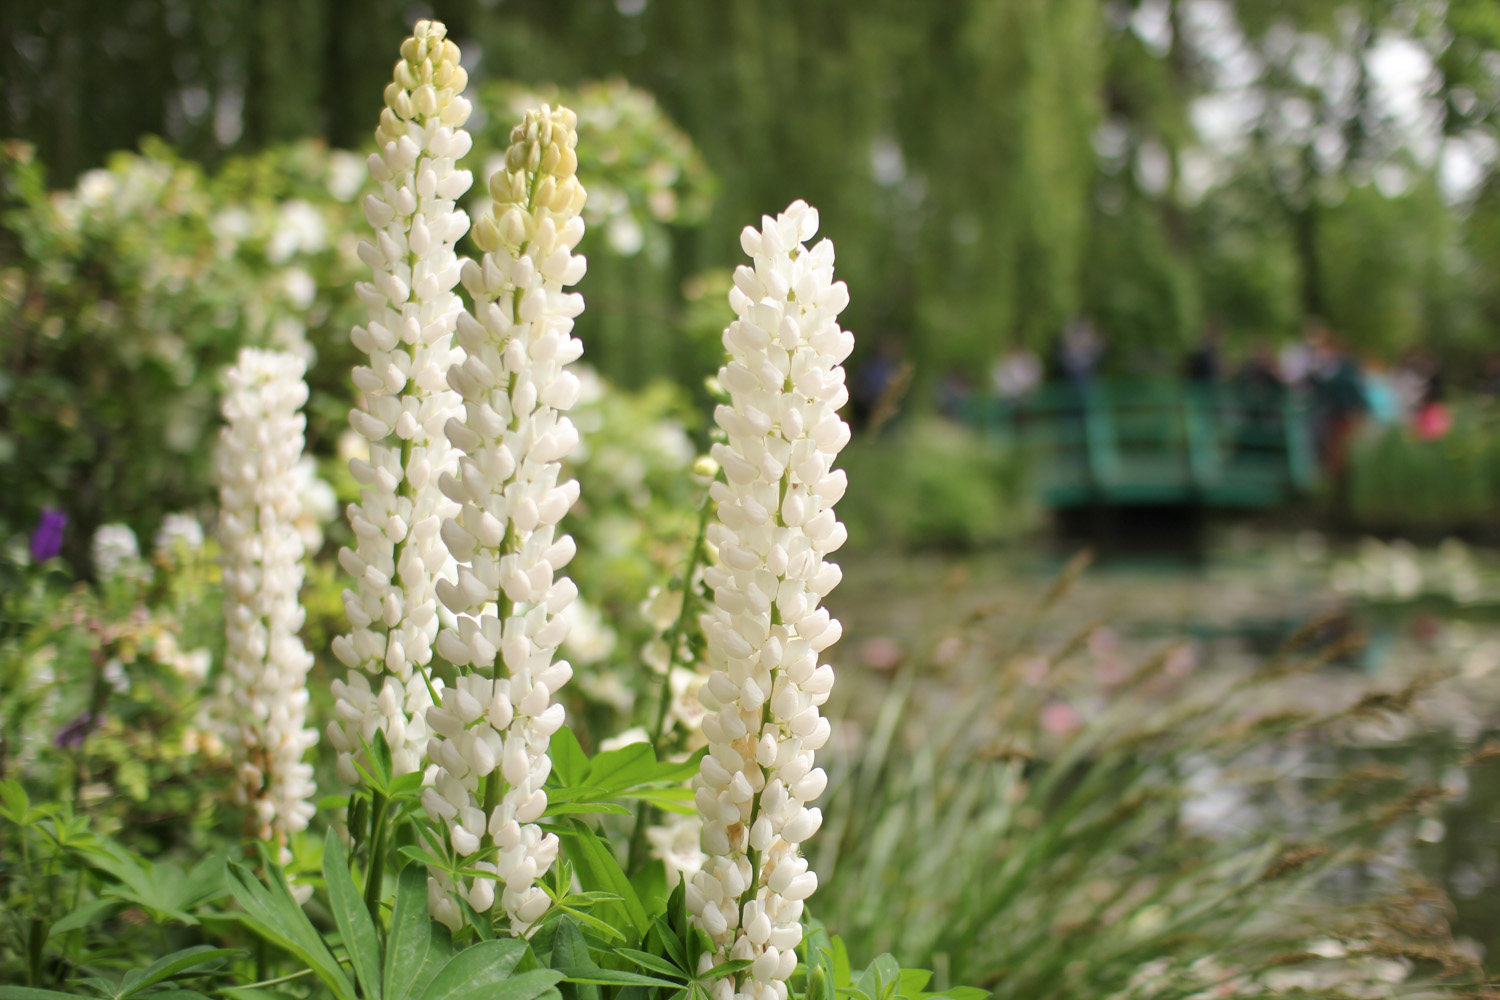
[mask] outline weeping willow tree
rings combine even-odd
[[[1493,193],[1456,203],[1441,190],[1434,142],[1495,146],[1500,10],[1491,0],[979,0],[916,4],[905,0],[744,0],[729,5],[667,0],[430,0],[471,59],[471,79],[560,85],[568,95],[618,76],[648,94],[700,152],[717,196],[641,238],[590,248],[591,341],[594,360],[630,383],[665,372],[687,383],[712,351],[711,338],[682,347],[685,330],[711,329],[700,303],[732,261],[738,227],[801,196],[821,206],[828,231],[840,234],[840,270],[856,293],[848,321],[865,350],[896,343],[933,379],[948,369],[974,371],[1012,342],[1044,350],[1073,316],[1092,317],[1120,356],[1178,353],[1212,320],[1243,339],[1293,336],[1305,315],[1325,315],[1352,340],[1390,351],[1421,340],[1482,342],[1500,321],[1490,278],[1497,213]],[[143,0],[97,7],[78,0],[13,0],[0,6],[0,133],[34,140],[56,184],[153,132],[202,162],[310,133],[359,148],[387,67],[383,52],[413,14],[404,0]],[[1431,67],[1420,140],[1382,104],[1378,59],[1394,39],[1414,48]],[[1381,296],[1361,295],[1362,276],[1380,275]]]

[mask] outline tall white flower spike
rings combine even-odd
[[[308,698],[306,675],[314,660],[297,635],[306,617],[298,597],[304,577],[303,544],[296,522],[302,512],[296,468],[303,451],[305,418],[298,412],[308,399],[303,361],[294,355],[246,348],[229,371],[218,470],[221,504],[219,533],[223,554],[223,587],[225,595],[226,651],[220,692],[237,763],[236,798],[250,809],[247,826],[255,836],[278,845],[285,860],[287,836],[305,829],[315,810],[313,768],[301,758],[317,742],[317,731],[304,727]]]
[[[716,1000],[785,1000],[802,932],[803,902],[818,884],[798,848],[821,825],[821,810],[806,806],[826,788],[826,772],[814,766],[814,754],[830,737],[829,722],[818,713],[834,685],[833,669],[817,660],[842,632],[820,603],[842,578],[838,566],[825,560],[847,537],[832,508],[846,490],[845,474],[830,467],[850,434],[837,412],[848,399],[842,362],[853,349],[853,337],[835,321],[849,301],[846,285],[833,280],[834,248],[826,238],[809,250],[805,245],[818,229],[818,213],[799,200],[778,217],[743,231],[740,243],[755,265],[738,267],[729,299],[738,318],[723,334],[730,359],[718,375],[731,400],[716,410],[716,421],[729,440],[712,449],[726,476],[711,489],[718,511],[707,538],[717,548],[717,563],[704,572],[715,603],[702,619],[713,673],[698,695],[706,713],[700,724],[710,746],[693,785],[707,861],[687,886],[687,905],[716,948],[702,959],[704,969],[727,960],[750,960],[749,969],[715,983]]]
[[[365,398],[349,415],[352,427],[369,441],[369,459],[350,461],[351,474],[362,484],[360,501],[347,510],[356,546],[340,551],[340,563],[357,581],[343,596],[351,632],[334,640],[333,651],[350,672],[347,681],[334,681],[337,706],[327,734],[338,753],[338,776],[351,786],[359,781],[354,762],[379,729],[385,735],[397,774],[424,770],[427,733],[424,715],[441,683],[431,678],[432,645],[439,628],[434,581],[452,568],[439,526],[458,509],[437,487],[438,477],[457,468],[443,425],[461,410],[459,396],[447,387],[445,372],[463,356],[452,344],[461,302],[454,292],[461,270],[453,245],[469,230],[469,219],[454,203],[470,187],[471,174],[454,165],[472,146],[464,125],[471,105],[461,95],[468,77],[442,23],[421,20],[403,45],[376,135],[381,150],[369,157],[369,172],[380,188],[365,199],[364,210],[376,238],[359,246],[360,257],[372,268],[372,281],[356,286],[369,320],[351,332],[352,343],[368,355],[368,364],[354,368],[353,379]]]
[[[448,382],[464,399],[464,416],[447,422],[448,437],[462,453],[458,475],[442,474],[442,490],[461,509],[442,524],[442,538],[458,563],[457,582],[439,581],[437,595],[457,617],[457,628],[441,632],[436,649],[463,673],[426,717],[434,735],[428,750],[439,771],[422,799],[433,821],[445,823],[454,853],[469,858],[488,843],[499,849],[493,859],[475,863],[496,875],[457,888],[440,872],[429,879],[429,904],[435,917],[456,928],[460,918],[455,889],[481,914],[494,907],[497,890],[515,936],[525,936],[548,907],[548,896],[534,883],[555,861],[559,841],[536,825],[548,803],[543,786],[550,772],[549,740],[564,722],[564,708],[552,698],[572,674],[570,664],[553,658],[569,631],[568,610],[578,590],[560,571],[574,556],[574,542],[556,527],[578,497],[577,481],[560,482],[561,462],[578,444],[578,432],[565,414],[579,398],[580,381],[566,366],[581,355],[582,343],[570,335],[583,298],[562,290],[583,278],[586,260],[573,252],[585,229],[580,213],[587,195],[575,176],[576,116],[568,109],[541,107],[513,130],[504,166],[489,179],[493,208],[475,223],[475,240],[485,252],[482,263],[466,262],[462,278],[476,306],[459,317],[458,338],[468,358],[448,371]]]

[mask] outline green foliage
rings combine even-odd
[[[734,263],[733,238],[744,221],[805,196],[842,235],[840,269],[856,292],[847,323],[870,340],[899,336],[926,369],[983,361],[1015,338],[1044,347],[1077,312],[1092,313],[1122,345],[1176,348],[1208,317],[1256,335],[1289,336],[1307,313],[1328,314],[1351,341],[1380,349],[1423,342],[1472,352],[1496,326],[1493,307],[1476,319],[1467,309],[1475,294],[1492,299],[1483,243],[1465,234],[1465,207],[1437,199],[1430,142],[1391,112],[1372,76],[1324,88],[1398,38],[1431,58],[1434,131],[1480,150],[1493,141],[1500,102],[1500,22],[1488,0],[1431,4],[1400,0],[1236,0],[1209,11],[1179,0],[1158,4],[1063,0],[832,3],[811,11],[787,0],[754,0],[730,10],[586,0],[433,6],[466,49],[481,109],[506,108],[530,95],[567,102],[581,114],[581,176],[590,190],[591,302],[580,329],[609,376],[634,387],[665,371],[691,386],[700,370],[672,339],[684,318],[683,280]],[[407,12],[392,0],[373,0],[351,18],[339,0],[225,3],[150,16],[109,9],[63,18],[39,0],[17,0],[8,30],[10,104],[0,110],[0,131],[37,142],[59,185],[154,133],[208,164],[315,133],[342,147],[359,147],[372,125],[372,106],[355,95],[376,93],[390,75],[382,40],[398,36]],[[1197,129],[1214,99],[1247,84],[1233,145],[1206,147]],[[1201,222],[1247,183],[1260,205],[1232,234]],[[113,65],[133,66],[129,87],[104,86],[86,53],[109,49]],[[501,149],[510,115],[492,112],[477,129],[479,157]],[[1244,52],[1226,59],[1225,44],[1241,35]],[[1255,78],[1227,83],[1245,64]]]
[[[367,271],[354,252],[368,229],[356,205],[368,182],[361,157],[311,141],[226,160],[210,173],[153,139],[138,154],[120,153],[62,194],[50,194],[31,148],[13,142],[0,150],[0,352],[8,361],[0,380],[0,476],[24,486],[0,496],[0,532],[28,528],[44,505],[66,509],[70,518],[67,555],[74,567],[87,568],[87,538],[106,520],[124,521],[142,534],[169,511],[203,507],[211,502],[221,372],[242,346],[277,346],[309,355],[308,453],[331,455],[354,400],[348,373],[356,358],[347,332],[363,315],[353,285]],[[640,386],[673,378],[691,385],[719,352],[717,329],[708,334],[678,288],[672,232],[702,222],[714,185],[698,151],[644,93],[617,81],[545,95],[571,102],[581,115],[580,176],[589,189],[591,279],[582,287],[594,305],[579,329],[591,355],[628,384]],[[483,177],[503,151],[521,106],[539,96],[514,85],[494,84],[479,98],[490,113],[475,135],[470,212],[477,215],[489,197]],[[641,408],[679,417],[685,411],[669,391],[651,389]],[[696,350],[680,351],[673,334],[691,318]],[[641,309],[643,289],[657,304]]]
[[[88,173],[74,190],[54,199],[44,190],[40,166],[22,146],[8,146],[0,161],[0,344],[8,365],[0,381],[0,477],[26,487],[0,496],[0,525],[14,531],[30,525],[42,505],[63,507],[70,515],[68,554],[73,565],[85,565],[88,539],[97,525],[116,518],[144,533],[169,511],[195,508],[210,499],[220,373],[241,345],[343,344],[350,321],[350,291],[358,263],[351,244],[330,235],[351,231],[362,166],[354,157],[306,144],[231,163],[212,178],[157,141],[138,154],[118,153],[107,168]],[[331,390],[347,402],[348,351],[333,350],[326,359],[340,372]],[[341,423],[346,406],[314,401],[314,411],[336,409]]]
[[[856,437],[840,458],[852,486],[838,509],[850,532],[850,544],[861,549],[888,545],[974,547],[1016,539],[1036,525],[1039,517],[1022,457],[1013,449],[985,440],[977,432],[957,424],[933,418],[919,418],[895,424],[879,435]]]
[[[1347,334],[1361,349],[1387,357],[1420,342],[1422,331],[1432,330],[1451,340],[1463,338],[1463,329],[1453,330],[1452,316],[1444,316],[1442,304],[1452,299],[1455,291],[1448,273],[1454,220],[1444,210],[1434,183],[1422,183],[1398,197],[1387,197],[1370,185],[1351,187],[1341,202],[1324,210],[1319,228],[1318,265],[1323,281],[1324,314],[1336,331]]]
[[[1451,430],[1438,440],[1417,439],[1407,427],[1369,428],[1357,439],[1350,453],[1346,499],[1348,517],[1361,528],[1428,533],[1468,530],[1492,531],[1496,526],[1496,512],[1500,510],[1500,439],[1496,436],[1497,416],[1492,406],[1483,407],[1471,402],[1456,406]]]

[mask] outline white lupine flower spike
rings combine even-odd
[[[844,473],[831,465],[850,434],[837,412],[848,399],[842,363],[853,349],[853,337],[835,321],[848,302],[847,286],[833,280],[834,248],[826,238],[810,249],[805,245],[818,229],[818,212],[799,200],[759,230],[745,228],[740,243],[754,265],[738,267],[729,299],[738,318],[723,334],[730,360],[718,374],[731,402],[718,407],[715,420],[728,438],[712,450],[726,477],[710,489],[718,511],[707,538],[717,550],[717,563],[704,571],[715,602],[702,618],[712,673],[699,694],[709,751],[693,784],[707,860],[687,885],[687,905],[716,948],[702,968],[728,960],[750,960],[749,969],[715,983],[716,1000],[787,1000],[786,981],[796,966],[804,902],[818,884],[798,848],[821,824],[821,812],[806,804],[822,793],[827,777],[813,757],[830,736],[829,722],[818,713],[833,687],[833,669],[818,658],[841,635],[840,625],[819,605],[842,577],[837,566],[825,560],[847,537],[832,508],[847,486]]]
[[[560,482],[561,462],[578,443],[578,432],[565,413],[579,399],[580,381],[566,366],[580,356],[583,344],[570,333],[584,305],[580,296],[563,291],[584,276],[585,260],[572,252],[583,235],[584,190],[576,178],[576,117],[569,109],[541,107],[513,130],[504,167],[488,179],[493,208],[475,223],[475,241],[485,252],[482,263],[466,262],[462,278],[476,305],[459,317],[458,339],[467,357],[448,371],[448,383],[463,396],[464,416],[448,421],[448,436],[462,454],[457,475],[442,473],[439,485],[460,509],[442,525],[442,537],[458,564],[457,581],[439,581],[436,593],[457,618],[457,628],[442,631],[436,649],[462,673],[426,717],[434,734],[428,750],[439,771],[422,799],[432,820],[446,824],[451,848],[462,859],[494,846],[493,859],[472,862],[493,875],[457,887],[440,871],[429,878],[429,902],[435,917],[456,928],[461,916],[451,892],[460,891],[478,913],[488,913],[499,899],[515,936],[525,936],[550,903],[536,881],[557,858],[558,838],[536,825],[547,805],[544,784],[550,772],[549,740],[564,722],[564,709],[553,697],[572,674],[567,660],[553,660],[569,629],[569,610],[578,590],[560,571],[574,555],[574,542],[556,527],[578,497],[577,481]]]
[[[302,757],[317,742],[317,731],[304,727],[308,700],[305,677],[314,660],[297,636],[306,616],[298,598],[304,577],[303,544],[296,522],[302,511],[295,470],[303,451],[305,418],[298,412],[308,399],[303,361],[292,354],[246,348],[229,371],[218,469],[221,503],[219,533],[223,554],[223,587],[225,595],[226,648],[221,697],[237,759],[236,797],[250,809],[247,825],[255,836],[280,846],[285,861],[287,836],[305,829],[315,811],[313,769]]]
[[[333,651],[350,670],[347,681],[335,681],[336,715],[327,732],[338,754],[338,776],[350,785],[359,782],[355,762],[379,729],[385,735],[397,774],[425,770],[426,712],[441,684],[431,676],[432,645],[439,627],[434,581],[452,568],[439,526],[458,509],[437,487],[438,476],[455,470],[457,461],[443,429],[461,410],[459,396],[448,388],[444,373],[463,356],[452,343],[461,303],[454,291],[461,271],[453,246],[469,229],[468,217],[454,202],[470,188],[471,174],[454,166],[472,145],[464,125],[471,107],[460,94],[468,80],[457,49],[439,22],[421,20],[403,45],[376,134],[380,150],[369,157],[369,173],[379,187],[363,204],[375,238],[360,245],[360,257],[372,268],[372,281],[356,286],[369,318],[350,337],[369,360],[352,372],[364,402],[349,415],[352,427],[369,441],[369,460],[351,460],[350,470],[362,486],[360,500],[347,511],[356,546],[340,552],[340,563],[357,581],[343,596],[351,632],[334,640]]]

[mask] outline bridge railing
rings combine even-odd
[[[1087,383],[1048,383],[1023,400],[982,399],[971,402],[970,419],[990,437],[1023,449],[1036,471],[1044,502],[1053,507],[1183,503],[1236,507],[1272,506],[1312,489],[1316,475],[1307,408],[1302,398],[1279,387],[1158,380],[1099,380]]]

